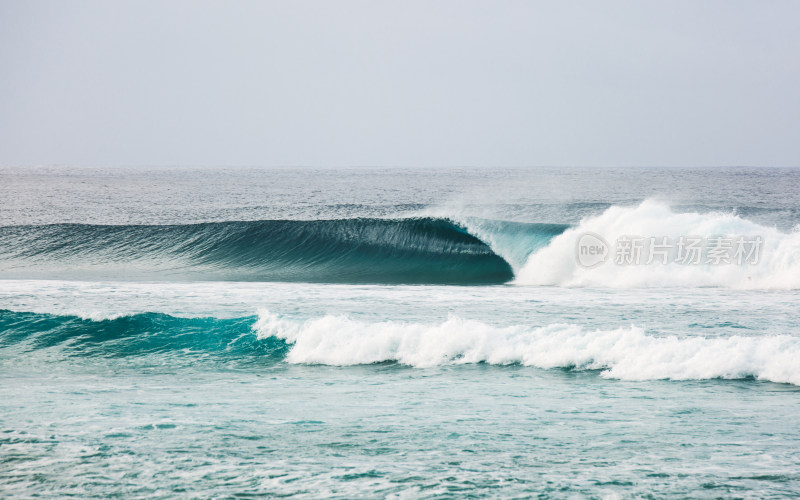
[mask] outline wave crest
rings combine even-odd
[[[379,283],[484,284],[507,282],[514,277],[511,267],[486,244],[459,225],[445,219],[419,218],[415,219],[354,219],[301,221],[293,220],[248,221],[177,225],[135,225],[113,226],[71,224],[1,227],[0,232],[0,273],[6,277],[28,277],[186,279],[257,281],[285,281]]]
[[[484,363],[496,365],[518,364],[546,369],[561,368],[600,370],[603,377],[631,380],[739,379],[752,377],[763,380],[800,385],[800,367],[795,361],[800,355],[800,338],[788,336],[706,338],[702,337],[655,337],[636,327],[589,331],[578,325],[558,324],[535,328],[521,326],[497,327],[478,321],[462,319],[454,316],[439,324],[404,323],[390,321],[371,323],[340,316],[326,316],[305,321],[288,320],[268,311],[262,311],[253,328],[261,338],[279,338],[292,345],[285,359],[291,363],[322,364],[344,366],[392,361],[415,367],[428,367],[447,364]]]
[[[420,323],[396,321],[369,322],[344,316],[329,315],[305,320],[289,319],[269,311],[261,311],[258,316],[232,319],[176,317],[159,313],[143,313],[98,321],[78,317],[0,310],[0,352],[6,351],[0,358],[5,363],[29,363],[36,352],[42,352],[47,363],[59,359],[132,358],[148,363],[192,364],[203,360],[224,362],[316,364],[346,366],[391,362],[421,368],[449,365],[484,363],[501,366],[515,364],[545,369],[598,370],[602,377],[626,380],[650,380],[757,379],[800,386],[800,337],[786,335],[713,337],[695,336],[657,336],[634,326],[603,330],[590,330],[576,324],[554,324],[538,327],[515,325],[501,327],[453,316],[440,323]]]

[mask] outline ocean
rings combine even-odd
[[[800,168],[351,168],[83,168],[63,167],[0,168],[0,497],[247,498],[253,497],[350,498],[617,498],[712,497],[771,498],[800,496]]]

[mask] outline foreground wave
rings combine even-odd
[[[199,355],[223,360],[254,359],[269,363],[319,364],[341,366],[394,362],[414,367],[478,363],[497,365],[521,365],[547,369],[599,370],[602,377],[630,380],[754,379],[800,385],[800,337],[786,335],[714,337],[690,336],[653,336],[636,327],[601,330],[589,330],[575,324],[555,324],[539,327],[520,325],[500,327],[452,316],[443,322],[432,324],[390,321],[370,322],[330,315],[306,320],[288,319],[269,311],[263,311],[256,317],[232,319],[200,318],[180,318],[158,313],[146,313],[103,320],[23,312],[0,311],[0,351],[20,359],[37,352],[48,352],[49,357],[106,358],[145,356],[166,356],[191,362]]]
[[[514,277],[511,266],[485,243],[454,222],[435,218],[400,219],[282,220],[248,221],[175,225],[98,225],[66,224],[0,227],[0,275],[7,277],[65,277],[71,279],[107,278],[120,279],[189,279],[255,281],[289,281],[367,283],[491,284],[507,282]],[[518,224],[535,234],[539,226]],[[542,225],[546,235],[552,233],[551,225]]]

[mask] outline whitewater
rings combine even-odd
[[[356,497],[549,496],[559,497],[698,496],[770,497],[799,495],[800,405],[800,176],[797,169],[446,169],[438,170],[146,169],[4,168],[0,172],[0,496],[218,497],[234,491],[246,496]],[[680,240],[702,239],[694,262],[681,261]],[[758,252],[736,263],[735,241],[759,242]],[[601,253],[589,266],[580,255],[587,234]],[[641,262],[622,250],[633,240],[643,242]],[[669,247],[648,262],[648,244],[667,242]],[[719,263],[712,257],[720,241],[733,245]]]

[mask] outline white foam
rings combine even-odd
[[[702,337],[655,337],[636,327],[589,331],[577,325],[557,324],[535,328],[521,326],[495,327],[482,322],[452,317],[441,323],[431,324],[386,321],[369,323],[344,316],[326,316],[304,321],[289,320],[263,310],[253,328],[261,338],[278,337],[293,344],[286,360],[291,363],[325,364],[341,366],[393,361],[416,367],[483,362],[500,365],[517,363],[541,368],[574,367],[581,369],[599,369],[604,377],[631,380],[671,379],[678,380],[723,378],[728,379],[751,377],[770,381],[800,385],[800,337],[786,336],[706,338]]]
[[[783,233],[774,228],[765,227],[731,214],[709,213],[674,213],[666,203],[648,200],[635,207],[613,206],[598,216],[585,219],[577,226],[556,237],[544,248],[531,255],[525,265],[517,274],[515,283],[529,285],[549,285],[573,287],[607,287],[620,288],[673,286],[680,287],[708,286],[743,289],[800,289],[800,232]],[[708,264],[688,265],[671,262],[665,265],[657,261],[647,265],[615,264],[613,257],[595,268],[586,268],[577,263],[576,246],[579,238],[586,233],[595,233],[611,243],[624,236],[667,237],[673,241],[682,236],[699,236],[707,238],[726,236],[762,237],[763,242],[757,264]]]
[[[109,320],[109,321],[132,315],[133,314],[127,314],[116,312],[112,312],[96,310],[80,310],[73,313],[73,315],[78,316],[82,320],[86,320],[98,322]]]

